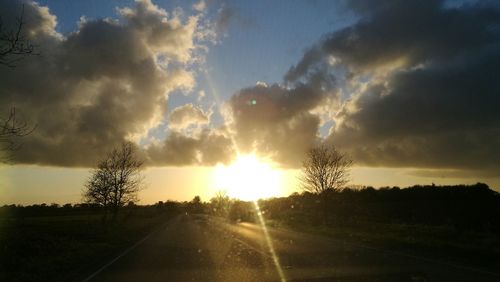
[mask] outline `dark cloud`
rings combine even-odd
[[[269,157],[286,167],[297,167],[302,160],[304,151],[317,142],[332,142],[352,155],[357,164],[374,166],[419,167],[432,171],[436,168],[452,171],[486,171],[484,175],[497,174],[500,165],[500,81],[497,76],[500,59],[500,7],[496,2],[480,1],[451,6],[442,1],[346,1],[346,5],[358,16],[358,22],[326,35],[304,53],[303,58],[286,73],[282,84],[265,85],[261,84],[238,91],[227,103],[226,127],[215,129],[209,125],[187,132],[181,131],[192,124],[205,124],[207,113],[193,105],[185,105],[171,112],[169,127],[174,130],[163,140],[149,145],[143,152],[151,165],[210,165],[231,160],[236,153],[255,152]],[[35,133],[25,140],[25,149],[16,154],[16,162],[58,165],[92,165],[99,156],[124,140],[138,138],[161,122],[169,92],[175,89],[192,87],[195,81],[187,66],[193,58],[198,27],[196,16],[185,22],[168,18],[166,12],[143,0],[133,8],[121,9],[121,21],[101,20],[83,22],[78,30],[66,37],[55,32],[56,20],[47,9],[29,2],[25,15],[34,22],[30,25],[32,40],[40,43],[42,56],[24,62],[15,70],[0,69],[0,104],[9,106],[14,105],[39,125]],[[321,139],[320,128],[328,118],[334,123],[327,138]],[[0,10],[4,14],[12,14],[15,1],[5,1]],[[222,26],[235,15],[222,9],[218,15]]]
[[[499,15],[498,9],[488,5],[479,3],[446,10],[442,1],[348,1],[351,7],[362,15],[356,24],[327,35],[321,42],[305,53],[301,61],[295,66],[291,68],[287,76],[292,79],[304,74],[317,64],[324,62],[325,57],[332,56],[351,70],[356,72],[371,71],[377,68],[398,62],[406,67],[429,63],[444,63],[458,56],[475,56],[477,51],[498,42],[498,21]]]
[[[498,170],[500,162],[500,110],[500,82],[495,75],[500,61],[500,6],[492,2],[480,2],[447,8],[441,1],[350,1],[350,5],[361,17],[356,24],[327,35],[323,40],[306,52],[301,61],[290,69],[284,78],[288,81],[296,81],[316,72],[332,73],[343,91],[351,95],[335,118],[335,124],[328,139],[352,154],[357,163],[374,166],[436,167],[446,168]]]
[[[254,152],[271,158],[275,161],[285,166],[297,166],[301,163],[304,151],[318,141],[318,129],[321,121],[318,115],[310,113],[325,100],[327,93],[321,89],[321,83],[304,84],[300,83],[291,88],[275,84],[268,86],[261,84],[254,87],[244,89],[231,98],[230,102],[232,118],[231,128],[234,132],[236,143],[240,152]]]
[[[146,152],[149,157],[150,163],[154,165],[170,165],[179,166],[202,165],[215,165],[218,163],[228,163],[233,160],[236,154],[232,141],[223,130],[211,130],[207,129],[194,136],[188,136],[175,131],[168,135],[165,141],[158,144],[153,144],[147,148]]]

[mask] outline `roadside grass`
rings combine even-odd
[[[137,210],[133,212],[123,212],[114,223],[103,224],[101,215],[96,212],[90,214],[72,215],[35,216],[20,218],[0,218],[0,281],[80,281],[90,274],[120,252],[150,232],[163,222],[172,217],[173,213],[159,213],[153,210]]]
[[[291,223],[273,221],[273,226],[284,227],[307,233],[321,235],[351,243],[384,250],[451,262],[459,263],[496,270],[500,265],[500,235],[493,233],[457,230],[451,226],[436,226],[412,224],[361,222],[348,225],[344,224],[328,225],[300,223]]]

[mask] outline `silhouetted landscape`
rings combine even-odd
[[[443,186],[414,186],[406,188],[388,187],[377,189],[370,187],[326,191],[327,197],[306,192],[285,197],[258,201],[260,211],[265,216],[266,225],[275,230],[291,230],[323,236],[341,242],[356,244],[435,260],[439,262],[473,266],[485,271],[496,271],[500,256],[500,194],[490,189],[487,185],[479,183],[475,185]],[[75,281],[82,280],[135,242],[179,216],[187,216],[197,219],[198,224],[219,220],[230,223],[234,228],[245,228],[245,223],[259,223],[253,203],[216,197],[204,203],[197,197],[189,202],[178,202],[168,201],[146,206],[126,205],[114,222],[103,222],[103,208],[86,204],[11,206],[1,206],[1,272],[3,281]],[[323,199],[328,200],[327,222],[323,221],[323,214],[320,206]],[[403,273],[393,278],[389,272],[388,280],[412,280]]]
[[[500,281],[500,6],[500,1],[456,0],[316,0],[312,1],[244,0],[126,1],[104,0],[0,0],[0,281],[148,281],[283,281]]]

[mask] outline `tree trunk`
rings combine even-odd
[[[118,206],[116,205],[117,206],[113,206],[113,210],[112,221],[115,222],[116,222],[118,211]]]
[[[326,226],[328,222],[328,209],[327,196],[325,192],[322,198],[322,202],[323,218],[323,225],[325,225]]]
[[[108,209],[109,208],[105,206],[104,208],[104,212],[102,220],[102,223],[105,225],[107,221]]]

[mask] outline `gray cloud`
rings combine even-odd
[[[165,141],[152,145],[147,149],[152,163],[160,165],[166,164],[183,165],[213,165],[219,162],[227,163],[234,159],[237,153],[243,154],[252,153],[269,158],[284,167],[298,167],[301,163],[305,151],[319,140],[318,130],[320,125],[320,116],[316,113],[312,113],[329,97],[336,97],[333,93],[322,90],[327,82],[319,78],[312,78],[307,84],[299,82],[289,88],[276,84],[270,86],[260,83],[253,87],[242,89],[229,100],[226,105],[226,121],[227,125],[217,129],[206,128],[199,132],[194,131],[192,136],[175,131],[170,134]],[[190,124],[202,114],[200,110],[189,104],[175,109],[171,116],[170,125],[172,125],[172,115],[175,120],[174,125],[179,124],[179,129],[184,128]]]
[[[222,32],[222,33],[226,31],[231,21],[238,17],[238,14],[235,9],[230,6],[226,5],[228,4],[223,4],[221,8],[219,9],[217,18],[215,22],[216,29],[218,32]]]
[[[218,163],[228,163],[234,159],[236,153],[231,140],[223,129],[217,130],[212,130],[206,129],[191,137],[175,131],[168,135],[166,139],[160,143],[150,145],[146,150],[150,163],[156,165],[173,165],[178,166],[201,165],[215,165]]]
[[[151,165],[210,165],[231,160],[237,152],[255,152],[269,157],[286,167],[297,167],[302,160],[304,151],[318,141],[332,142],[352,155],[357,164],[375,166],[436,168],[452,171],[487,171],[484,175],[496,175],[500,165],[500,82],[496,75],[500,59],[500,9],[497,3],[485,1],[450,7],[439,1],[347,1],[348,5],[360,18],[352,25],[329,34],[305,52],[303,58],[286,73],[282,84],[265,85],[261,84],[238,91],[227,103],[226,127],[215,129],[208,126],[187,133],[178,132],[192,124],[205,124],[207,114],[190,104],[175,109],[171,114],[168,126],[174,130],[163,140],[149,145],[143,152]],[[15,71],[0,69],[0,104],[14,105],[39,125],[36,132],[24,141],[26,149],[16,155],[16,162],[58,165],[92,165],[99,156],[123,140],[140,137],[159,124],[166,111],[167,94],[174,89],[193,87],[193,76],[186,66],[193,58],[197,25],[195,17],[184,23],[167,18],[166,13],[147,1],[140,1],[135,8],[121,9],[121,21],[101,20],[85,22],[77,31],[65,37],[55,32],[56,18],[46,9],[30,3],[26,13],[32,21],[33,41],[41,42],[43,56],[22,63]],[[331,118],[334,123],[326,140],[320,138],[319,129],[326,118]],[[11,11],[15,5],[9,0],[0,11]]]
[[[217,16],[214,22],[215,29],[219,35],[225,35],[228,30],[231,26],[236,26],[240,27],[245,28],[255,27],[256,24],[254,20],[243,16],[238,8],[230,3],[229,1],[209,1],[209,3],[217,3],[219,7],[217,12]]]
[[[196,46],[197,18],[192,16],[185,22],[175,17],[167,17],[167,13],[147,0],[137,1],[134,7],[119,10],[121,17],[119,21],[106,19],[83,22],[76,31],[64,37],[55,31],[56,19],[48,9],[30,1],[25,1],[26,36],[39,46],[40,55],[21,61],[15,70],[0,68],[0,103],[6,107],[15,106],[28,120],[38,124],[37,130],[23,140],[24,149],[15,153],[14,161],[18,163],[34,163],[47,165],[90,166],[108,150],[126,140],[137,139],[160,122],[165,112],[169,92],[178,88],[190,89],[194,83],[193,76],[185,66],[193,57],[193,51]],[[0,8],[3,20],[9,21],[9,14],[15,14],[21,6],[21,1],[3,1]]]
[[[358,164],[374,166],[427,167],[465,169],[481,169],[498,171],[500,160],[500,112],[497,108],[500,103],[500,82],[495,75],[500,59],[500,7],[492,2],[480,2],[454,7],[445,7],[442,1],[351,1],[351,6],[360,16],[360,20],[355,24],[325,36],[323,40],[306,52],[301,61],[291,68],[284,78],[289,81],[300,80],[315,72],[332,73],[343,90],[351,95],[334,119],[336,124],[327,140],[350,152]]]
[[[298,83],[290,88],[275,84],[268,86],[260,84],[254,87],[243,89],[233,96],[229,102],[233,119],[230,127],[233,131],[238,149],[242,152],[254,152],[266,156],[287,167],[295,167],[301,164],[304,152],[319,140],[318,130],[320,123],[320,119],[318,115],[310,112],[320,105],[330,93],[326,92],[321,88],[325,85],[320,81],[311,80],[308,84]]]

